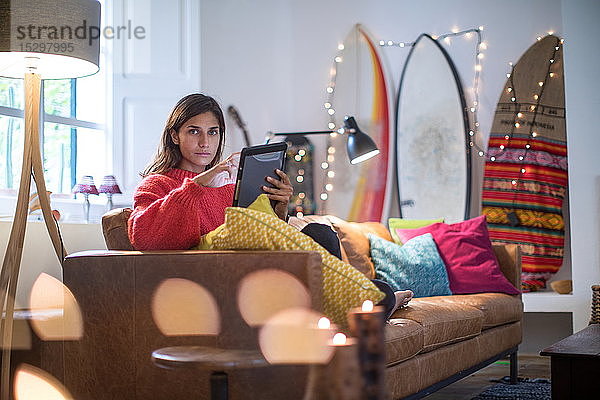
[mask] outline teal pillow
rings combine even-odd
[[[384,281],[391,285],[394,291],[409,289],[413,291],[415,297],[421,297],[451,295],[446,267],[440,256],[435,243],[431,234],[427,233],[407,241],[401,246],[370,234],[369,235],[371,257],[375,267],[376,278]]]

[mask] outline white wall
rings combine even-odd
[[[361,23],[376,40],[413,41],[422,33],[437,35],[449,32],[454,28],[461,30],[483,26],[483,39],[487,43],[480,85],[479,121],[482,134],[476,136],[476,143],[485,148],[496,104],[510,67],[536,39],[550,31],[562,36],[561,1],[557,0],[518,1],[423,1],[416,3],[407,1],[383,0],[367,2],[358,0],[307,1],[282,1],[272,0],[250,1],[228,0],[220,1],[202,1],[201,12],[202,73],[201,90],[217,97],[224,105],[235,104],[245,120],[255,143],[263,142],[266,131],[325,130],[329,118],[323,106],[326,96],[325,89],[329,82],[329,73],[339,43],[343,42],[356,23]],[[451,44],[442,42],[456,65],[467,94],[473,85],[476,40],[474,35],[469,39],[463,37],[452,39]],[[392,83],[392,91],[396,90],[409,48],[383,47],[382,51]],[[232,152],[242,147],[241,133],[229,124],[229,148]],[[473,181],[478,183],[482,180],[483,158],[474,157]],[[478,215],[480,210],[480,185],[474,185],[472,215]],[[316,163],[324,160],[324,137],[313,137],[317,150]],[[394,203],[389,211],[391,217],[399,214]],[[316,176],[316,187],[320,187],[322,177]]]
[[[421,33],[439,34],[449,32],[454,26],[463,29],[484,26],[484,38],[489,47],[483,62],[481,123],[483,132],[488,132],[499,93],[504,83],[509,61],[515,61],[534,42],[536,37],[550,31],[562,34],[561,5],[559,0],[518,1],[424,1],[418,2],[390,0],[384,1],[338,0],[326,1],[312,0],[298,1],[256,0],[209,0],[202,2],[201,10],[202,72],[201,86],[203,91],[218,97],[225,104],[236,104],[246,121],[254,139],[259,142],[268,130],[291,131],[302,129],[324,129],[328,120],[322,105],[325,99],[325,89],[329,79],[329,72],[338,44],[342,42],[355,23],[362,23],[375,38],[399,41],[412,41]],[[473,78],[475,40],[457,39],[450,46],[446,46],[455,61],[465,85],[469,85]],[[396,88],[407,49],[386,48],[385,52]]]

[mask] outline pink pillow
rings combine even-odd
[[[521,293],[506,278],[501,272],[490,243],[485,216],[480,216],[475,218],[454,224],[436,223],[425,227],[414,229],[396,229],[396,233],[403,243],[414,237],[427,233],[431,233],[446,267],[450,284],[450,288],[453,294],[463,294],[489,292],[499,292],[513,295]]]

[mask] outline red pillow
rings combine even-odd
[[[463,294],[489,292],[499,292],[514,295],[520,293],[506,278],[501,272],[490,242],[486,223],[485,216],[480,216],[475,218],[454,224],[436,223],[425,227],[414,229],[397,229],[396,233],[403,243],[414,237],[427,233],[431,233],[438,248],[447,270],[451,290],[453,294]]]

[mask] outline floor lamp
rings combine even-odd
[[[0,311],[7,310],[0,328],[2,339],[2,369],[0,399],[8,400],[10,391],[10,361],[12,338],[14,305],[23,247],[27,218],[28,201],[32,175],[39,196],[43,217],[55,251],[61,264],[66,254],[52,216],[43,173],[40,137],[40,121],[41,79],[56,79],[75,78],[95,74],[99,67],[100,5],[96,0],[12,0],[0,2],[0,77],[25,78],[25,134],[22,167],[15,214],[0,276]]]

